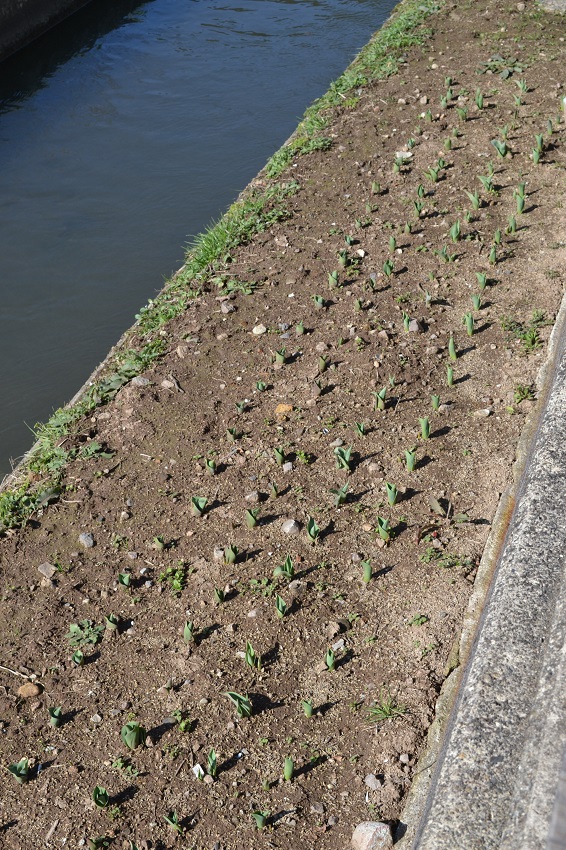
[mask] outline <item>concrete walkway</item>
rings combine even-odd
[[[406,812],[407,835],[400,846],[420,850],[563,850],[566,845],[566,346],[566,297],[552,337],[551,358],[546,367],[539,425],[530,444],[514,510],[453,708],[439,752],[429,751],[429,762],[436,760],[429,783],[422,783]],[[496,523],[503,536],[505,505]],[[410,821],[420,811],[420,822],[416,825]]]

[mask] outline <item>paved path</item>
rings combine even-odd
[[[452,715],[412,846],[417,850],[566,850],[566,321],[566,296],[553,336],[554,368],[549,364],[546,384],[550,389],[518,493],[516,505]]]

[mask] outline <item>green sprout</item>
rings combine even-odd
[[[406,468],[408,472],[413,472],[415,468],[416,460],[416,452],[415,448],[410,450],[405,450],[405,458]]]
[[[457,359],[457,354],[454,339],[451,333],[449,340],[448,349],[449,356],[451,360],[456,361]]]
[[[338,469],[344,469],[351,472],[351,458],[352,446],[345,448],[341,446],[336,446],[334,449],[335,461],[336,459],[336,465]]]
[[[61,707],[48,707],[49,724],[55,728],[59,727],[62,723],[63,716]]]
[[[184,625],[183,634],[184,642],[188,644],[194,642],[196,637],[196,630],[193,621],[187,620]]]
[[[81,650],[76,650],[73,654],[71,658],[72,662],[78,666],[83,666],[84,664],[84,655]]]
[[[371,393],[374,398],[374,410],[385,410],[387,387],[383,387],[380,391]]]
[[[405,332],[409,332],[411,319],[409,315],[405,312],[403,310],[402,315],[404,330]]]
[[[245,661],[247,665],[254,669],[261,670],[262,662],[261,655],[258,655],[249,641],[246,642],[245,657]]]
[[[386,543],[390,542],[391,536],[391,530],[390,523],[389,519],[378,516],[377,519],[377,531],[381,539]]]
[[[512,234],[516,233],[517,227],[516,218],[512,215],[510,215],[508,219],[508,224],[506,229],[506,233],[508,234]]]
[[[431,402],[433,410],[433,411],[437,412],[439,410],[440,402],[440,396],[435,394],[431,395]]]
[[[218,588],[214,588],[214,600],[216,605],[218,605],[222,604],[225,600],[225,593],[223,589]]]
[[[339,274],[337,270],[328,273],[328,285],[330,289],[336,289],[339,285]]]
[[[107,808],[109,801],[109,796],[105,788],[97,785],[93,791],[92,798],[95,804],[99,808]]]
[[[472,336],[474,332],[474,318],[472,313],[468,311],[463,317],[463,322],[466,327],[466,331],[468,336]]]
[[[481,206],[481,202],[478,191],[471,192],[464,190],[470,201],[474,210],[478,210]]]
[[[284,781],[291,781],[293,777],[294,769],[294,760],[290,757],[286,757],[284,763]]]
[[[497,139],[492,139],[491,143],[494,147],[496,149],[497,153],[500,158],[504,158],[509,152],[509,148],[505,140],[501,141]]]
[[[478,294],[472,294],[471,297],[472,305],[474,310],[479,311],[481,308],[482,303],[481,296]]]
[[[392,273],[393,275],[394,266],[393,262],[389,259],[387,259],[384,263],[382,268],[384,273],[387,277],[391,277]]]
[[[270,485],[269,496],[271,499],[275,499],[278,497],[279,493],[279,489],[276,483],[272,482]]]
[[[309,538],[310,542],[315,543],[318,538],[320,534],[320,528],[313,517],[308,517],[306,527],[307,534]]]
[[[305,334],[305,328],[303,320],[301,320],[295,327],[295,332],[297,336],[300,336]]]
[[[207,472],[212,475],[216,474],[217,469],[217,465],[215,461],[212,459],[207,459],[205,460],[206,468]]]
[[[497,255],[496,246],[494,243],[491,247],[489,256],[488,260],[489,260],[490,265],[495,265],[497,261]]]
[[[454,380],[454,375],[453,368],[450,366],[448,364],[446,368],[447,384],[449,387],[453,386]]]
[[[247,695],[242,695],[235,692],[228,691],[223,694],[227,696],[235,706],[236,712],[239,718],[249,718],[252,713],[252,705]]]
[[[476,276],[480,290],[484,291],[487,285],[487,275],[484,273],[480,272],[475,272]]]
[[[248,528],[252,529],[257,525],[260,508],[249,509],[245,511],[245,521],[248,527]]]
[[[288,553],[283,564],[279,565],[275,568],[273,573],[274,577],[282,577],[290,581],[293,579],[295,571],[293,561],[290,555]]]
[[[315,296],[312,296],[315,306],[316,309],[323,309],[327,306],[326,301],[323,297],[318,295],[313,295]]]
[[[287,611],[287,605],[280,595],[276,595],[275,603],[277,614],[280,619],[283,619]]]
[[[230,427],[226,429],[226,437],[229,442],[235,442],[239,439],[240,435],[236,427]]]
[[[224,550],[224,560],[227,565],[230,565],[235,563],[237,559],[239,551],[237,547],[233,544],[229,544]]]
[[[117,631],[119,627],[119,617],[113,614],[109,614],[109,615],[105,617],[105,627],[108,632],[112,633]]]
[[[213,747],[208,753],[207,760],[207,772],[211,777],[215,778],[217,774],[218,765],[217,764],[217,756]]]
[[[484,100],[483,95],[480,89],[478,88],[475,93],[475,101],[476,105],[479,110],[482,110],[484,105]]]
[[[396,250],[397,244],[395,237],[392,235],[389,239],[388,243],[389,251],[392,253]]]
[[[262,393],[263,392],[267,389],[267,384],[261,381],[257,381],[256,383],[256,387],[257,391]]]
[[[313,703],[312,699],[308,700],[303,699],[301,702],[301,706],[303,710],[305,717],[311,718],[313,713]]]
[[[428,440],[430,436],[430,423],[428,417],[419,418],[419,422],[421,430],[421,438],[424,440]]]
[[[173,830],[175,832],[180,835],[183,835],[184,831],[177,814],[176,811],[172,811],[163,816],[165,821]]]
[[[361,560],[362,571],[363,569],[362,577],[362,581],[366,584],[370,582],[372,577],[371,559]]]
[[[459,241],[461,234],[461,226],[459,218],[454,224],[450,227],[449,232],[450,237],[453,243]]]
[[[395,485],[388,482],[385,482],[386,491],[387,495],[388,502],[390,506],[394,506],[396,504],[398,496],[398,491]]]
[[[282,466],[285,461],[285,454],[283,448],[277,446],[274,450],[275,459],[277,466]]]
[[[349,263],[349,257],[347,249],[341,249],[337,255],[339,264],[342,268],[346,268]]]
[[[130,721],[121,728],[120,736],[122,741],[128,748],[132,750],[145,743],[146,735],[146,730],[137,721]]]
[[[23,784],[27,782],[29,778],[29,759],[24,758],[17,763],[13,763],[9,765],[8,770],[14,777],[19,784]]]
[[[130,589],[131,585],[131,574],[128,572],[118,573],[118,585],[126,590]]]
[[[274,352],[275,353],[274,357],[275,359],[275,363],[281,365],[285,364],[286,354],[286,350],[284,347]]]
[[[269,811],[258,811],[251,812],[251,817],[252,817],[258,830],[263,830],[266,826],[269,815]]]
[[[318,359],[318,372],[321,374],[326,371],[328,367],[330,362],[330,358],[322,354]]]
[[[326,668],[330,671],[334,671],[336,662],[335,654],[331,648],[329,648],[326,653],[324,661],[325,661]]]
[[[194,516],[198,517],[202,517],[205,511],[206,507],[208,503],[208,499],[205,497],[192,496],[191,499],[191,511]]]
[[[238,415],[242,415],[245,411],[247,406],[247,402],[246,401],[242,401],[240,402],[235,402],[235,404]]]
[[[342,487],[330,490],[334,497],[334,503],[335,507],[339,507],[346,502],[349,485],[347,481]]]

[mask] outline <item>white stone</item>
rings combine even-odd
[[[292,536],[297,536],[300,532],[300,524],[296,520],[292,519],[288,519],[282,524],[281,529],[283,533]]]
[[[391,831],[389,825],[381,822],[362,822],[356,828],[353,834],[351,843],[353,850],[390,850],[393,846]]]
[[[264,324],[257,324],[252,330],[253,334],[258,336],[263,334],[266,333],[267,329]]]

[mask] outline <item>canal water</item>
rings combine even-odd
[[[137,311],[183,261],[183,247],[223,211],[292,132],[307,105],[323,93],[387,17],[395,4],[390,0],[157,0],[143,3],[120,0],[94,0],[84,10],[0,66],[0,479],[34,442],[30,428],[69,400],[135,317]]]

